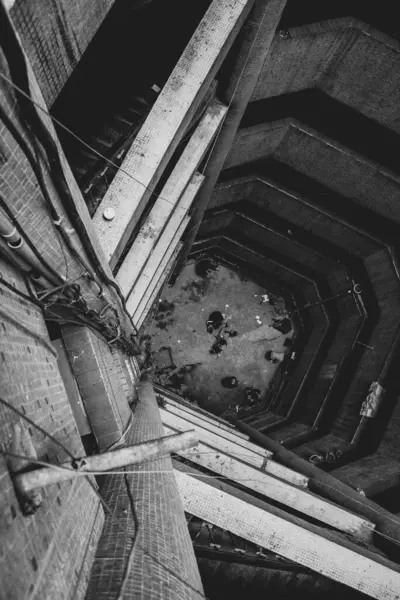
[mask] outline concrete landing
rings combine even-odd
[[[145,331],[152,336],[152,349],[156,352],[163,347],[170,347],[173,361],[177,368],[175,372],[160,376],[158,383],[196,401],[202,407],[218,415],[225,411],[231,404],[246,404],[244,389],[250,387],[260,389],[262,399],[277,366],[266,360],[264,356],[267,350],[285,351],[283,341],[292,334],[283,334],[272,326],[275,318],[282,318],[286,313],[282,300],[250,280],[242,273],[233,271],[221,265],[203,275],[199,275],[195,263],[186,266],[173,287],[165,289],[155,320]],[[207,333],[206,322],[212,311],[219,311],[224,314],[230,330],[238,332],[234,338],[224,334],[227,343],[220,354],[211,354],[210,350],[218,332]],[[239,386],[232,389],[223,387],[220,379],[233,375],[239,382]],[[263,302],[263,294],[269,294],[274,306],[269,302]]]

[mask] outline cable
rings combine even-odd
[[[44,321],[51,321],[59,323],[65,323],[77,325],[85,325],[89,327],[98,335],[103,333],[90,322],[89,323],[85,320],[80,321],[76,321],[72,319],[63,317],[51,311],[48,305],[42,303],[42,299],[38,300],[32,295],[28,296],[7,282],[4,278],[0,276],[0,283],[27,301],[32,303],[43,311]],[[24,326],[10,315],[5,316],[6,313],[0,310],[5,318],[23,330]],[[39,335],[37,338],[35,333],[26,328],[24,330],[24,331],[37,339],[42,339]],[[50,346],[46,346],[49,351],[54,351],[54,349],[50,350]],[[49,317],[48,313],[52,314],[54,318]],[[54,290],[51,290],[47,293],[54,293]],[[63,288],[66,284],[55,289]],[[74,309],[78,311],[82,313],[79,309]],[[18,268],[18,265],[13,265],[17,268]],[[45,342],[44,338],[41,343]],[[51,306],[56,303],[55,301]],[[28,285],[28,289],[30,289]]]
[[[58,446],[73,460],[75,460],[74,456],[65,445],[58,441],[55,437],[45,430],[26,415],[24,414],[1,397],[0,398],[0,403],[4,405],[22,419],[26,421],[32,426],[42,433],[45,437],[49,438],[52,442]],[[88,477],[87,481],[94,492],[99,499],[107,513],[111,514],[111,510],[100,494],[95,485]]]
[[[126,482],[126,475],[131,474],[173,474],[175,470],[128,470],[124,467],[123,470],[91,471],[80,471],[56,465],[27,456],[0,449],[0,453],[20,459],[37,465],[51,468],[58,471],[66,471],[76,477],[92,475],[94,476],[103,475],[124,475]],[[202,473],[192,473],[191,471],[190,476],[208,479],[229,480],[228,477],[221,475],[210,475]],[[383,536],[397,545],[400,545],[400,542],[388,535],[371,528],[377,534]],[[240,481],[247,482],[257,482],[261,480],[250,478],[236,478],[232,481],[238,482]],[[142,464],[145,462],[151,462],[155,458],[151,458],[137,464]],[[398,525],[398,520],[388,517],[387,518]],[[165,458],[171,455],[169,453],[156,458]],[[336,487],[326,484],[327,487],[339,491]],[[379,515],[379,511],[371,507],[371,509]],[[339,492],[346,497],[350,497],[343,492]],[[214,454],[219,454],[219,451],[213,451]],[[361,501],[357,503],[363,504]]]
[[[58,357],[56,350],[40,335],[30,329],[21,323],[20,319],[18,319],[16,315],[15,317],[6,312],[0,306],[0,317],[11,323],[13,325],[21,330],[26,334],[38,341],[42,345],[56,358]]]
[[[14,286],[8,282],[0,275],[0,283],[9,289],[14,293],[26,300],[32,303],[36,306],[41,307],[41,306],[40,302],[35,300],[35,299],[19,290]]]
[[[17,90],[21,94],[28,99],[47,116],[55,123],[73,137],[81,144],[115,168],[126,175],[136,183],[137,183],[147,190],[154,194],[154,190],[137,179],[130,173],[99,152],[89,144],[86,142],[44,108],[20,87],[4,74],[0,72],[0,76]],[[161,199],[170,204],[174,204],[171,201],[157,194],[156,197]]]
[[[30,95],[11,79],[0,73],[0,75],[18,90],[29,101],[23,103],[32,119],[32,123],[37,126],[35,132],[47,154],[51,175],[59,196],[63,201],[64,207],[72,222],[76,221],[77,214],[72,214],[74,204],[60,159],[57,147],[49,132],[39,117],[32,105],[41,106],[32,99]],[[13,62],[9,63],[10,70],[15,76],[29,91],[29,80],[25,58],[15,34],[7,13],[2,10],[3,17],[5,17],[5,28],[8,39],[15,51],[14,58],[18,64],[16,69]],[[128,311],[125,299],[117,283],[108,277],[101,262],[92,246],[85,229],[81,227],[81,234],[86,241],[85,249],[104,281],[116,291],[125,312],[130,322],[135,336],[138,332],[131,316]],[[50,196],[44,193],[45,198],[54,209]],[[136,343],[131,339],[132,346],[138,351]],[[39,174],[38,183],[42,182]],[[27,127],[31,126],[28,120]],[[43,111],[50,116],[48,111]],[[0,9],[5,8],[1,4]],[[56,217],[55,222],[59,221]]]
[[[127,586],[133,563],[133,558],[138,538],[139,528],[139,523],[137,515],[134,501],[128,479],[127,475],[124,471],[124,480],[126,489],[130,504],[132,516],[134,524],[134,536],[132,542],[132,544],[127,561],[123,578],[119,592],[116,600],[122,600]]]

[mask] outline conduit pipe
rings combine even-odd
[[[29,274],[33,273],[36,282],[38,280],[38,275],[41,276],[54,286],[59,285],[59,282],[47,271],[27,245],[16,229],[9,220],[1,208],[0,209],[0,232],[1,240],[7,247],[8,253],[15,256],[16,262]],[[39,280],[42,284],[42,279]]]

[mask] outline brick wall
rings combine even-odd
[[[115,0],[56,0],[16,0],[10,11],[11,16],[20,36],[47,103],[52,104],[75,67],[113,4]]]
[[[0,588],[0,599],[17,600],[29,596],[32,600],[81,598],[85,590],[88,573],[96,544],[102,528],[103,510],[97,498],[85,480],[78,479],[48,487],[44,493],[44,502],[34,516],[22,516],[5,460],[0,456]],[[76,455],[84,454],[81,442],[58,368],[56,358],[52,352],[45,324],[37,307],[19,297],[0,284],[0,395],[54,436]],[[67,458],[65,453],[46,437],[28,425],[37,455],[57,463]],[[8,447],[13,423],[21,423],[20,418],[4,406],[0,406],[0,434],[2,446]],[[18,273],[0,260],[0,271],[4,279],[26,293],[26,289]],[[47,342],[48,346],[9,321],[7,314]]]
[[[0,124],[0,191],[29,238],[53,269],[71,281],[78,281],[82,291],[88,293],[90,308],[96,308],[96,296],[98,289],[97,284],[90,284],[83,276],[84,270],[77,260],[73,259],[55,228],[42,194],[32,170],[25,156],[8,130]],[[101,377],[105,384],[104,392],[112,406],[111,410],[117,413],[119,425],[108,432],[114,441],[119,437],[129,418],[128,396],[132,391],[132,385],[127,389],[127,380],[120,368],[119,359],[109,355],[108,346],[93,336],[96,349]],[[0,88],[0,102],[15,124],[19,119],[15,107],[12,90],[5,86]],[[60,215],[64,217],[65,225],[69,228],[70,224],[62,204],[51,180],[47,178],[47,188]],[[122,324],[124,321],[115,293],[105,288],[104,292],[106,300],[119,310]],[[79,237],[72,234],[74,243],[81,256],[87,259]],[[74,198],[80,195],[70,172],[69,177]],[[7,73],[6,62],[0,52],[0,68]],[[88,220],[90,218],[85,207]],[[22,134],[24,128],[20,127]]]
[[[117,351],[112,351],[106,343],[97,337],[87,327],[65,326],[63,330],[63,337],[72,369],[74,373],[92,430],[100,450],[104,450],[120,438],[127,425],[131,413],[129,405],[133,398],[133,385],[127,379],[120,361],[120,357]]]
[[[85,591],[88,572],[102,525],[103,511],[86,481],[80,480],[47,489],[43,506],[34,517],[22,517],[4,461],[1,465],[0,569],[3,576],[0,591],[0,598],[19,599],[31,594],[30,599],[34,600],[83,597]],[[54,355],[47,347],[5,320],[4,326],[0,324],[1,346],[0,359],[2,394],[68,446],[78,456],[84,453]],[[71,281],[79,279],[83,292],[91,293],[90,300],[99,292],[97,286],[90,287],[84,278],[82,266],[69,254],[58,235],[50,217],[42,194],[27,160],[10,133],[0,123],[0,191],[29,238],[54,269]],[[5,289],[0,299],[0,306],[3,311],[14,310],[18,320],[47,338],[47,331],[41,315],[33,305],[23,306]],[[112,392],[118,396],[122,421],[127,421],[127,391],[121,381],[121,374],[116,368],[110,375]],[[55,460],[65,459],[57,448],[32,430],[34,444],[39,456]],[[0,84],[0,102],[14,122],[18,123],[12,91]],[[2,443],[7,443],[13,417],[4,409],[0,409]],[[2,276],[23,287],[18,275],[1,264],[0,269]],[[66,215],[52,183],[48,177],[48,189],[61,215]],[[74,242],[81,255],[85,255],[78,235],[73,235]],[[0,69],[7,73],[7,66],[0,52]],[[109,291],[105,289],[106,298],[116,306]],[[114,364],[115,356],[107,360]],[[66,227],[71,225],[66,218]]]
[[[127,484],[132,497],[140,529],[136,532],[129,497],[122,474],[107,476],[102,492],[113,513],[107,517],[96,555],[88,590],[87,600],[112,600],[118,597],[123,579],[129,565],[129,575],[127,579],[124,597],[139,600],[184,600],[204,598],[201,581],[170,458],[168,457],[129,467],[135,473],[127,475]],[[139,400],[134,415],[134,420],[128,443],[137,443],[165,435],[151,382],[141,380],[138,391]],[[131,556],[132,540],[136,533],[137,537],[134,551]]]

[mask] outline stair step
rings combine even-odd
[[[125,126],[129,126],[127,127],[126,127],[123,129],[132,128],[134,125],[134,121],[131,120],[126,117],[122,114],[118,114],[113,117],[113,121],[116,121],[121,123]]]
[[[285,438],[289,437],[298,433],[302,433],[310,428],[310,426],[303,423],[293,422],[283,427],[276,430],[268,433],[268,436],[275,440],[280,441],[284,440]]]
[[[283,418],[282,415],[278,415],[275,413],[269,412],[262,414],[264,415],[257,415],[257,418],[249,423],[254,429],[258,429],[259,430]]]

